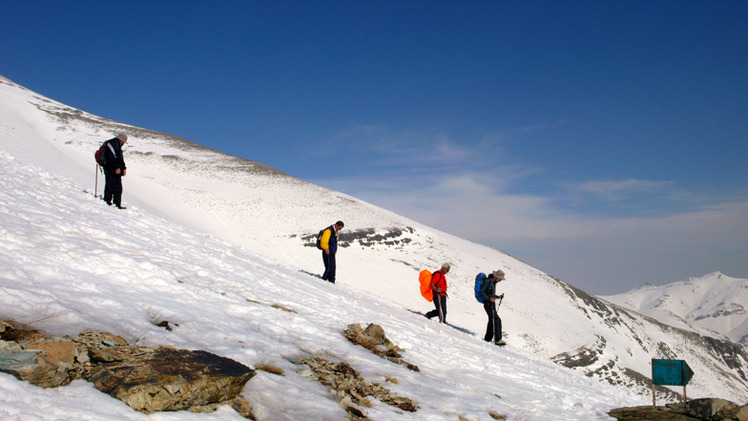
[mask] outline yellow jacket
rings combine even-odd
[[[330,241],[332,236],[332,232],[334,232],[336,238],[332,239],[334,240],[335,250],[330,250],[331,252],[335,252],[337,248],[337,241],[338,233],[331,226],[324,231],[320,241],[320,245],[324,251],[330,248]]]

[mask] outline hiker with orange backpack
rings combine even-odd
[[[425,316],[430,319],[438,315],[440,323],[446,323],[447,305],[447,285],[445,276],[451,268],[450,263],[444,263],[440,269],[432,274],[430,284],[433,295],[433,302],[435,306],[435,309],[425,314]]]

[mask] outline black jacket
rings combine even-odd
[[[495,293],[495,289],[496,283],[493,278],[486,277],[483,281],[480,290],[480,294],[481,294],[485,304],[491,304],[490,298],[499,298]]]
[[[104,170],[108,172],[114,173],[118,168],[122,171],[126,170],[126,166],[121,148],[119,139],[114,138],[105,142],[106,145],[105,150],[106,162],[104,166]]]

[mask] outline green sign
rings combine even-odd
[[[685,386],[694,374],[692,370],[684,360],[652,359],[652,378],[653,384],[660,385]]]

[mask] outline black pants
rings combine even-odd
[[[104,171],[105,177],[104,200],[111,206],[112,202],[119,207],[121,206],[122,184],[122,176],[113,172],[108,171]]]
[[[325,271],[322,277],[323,280],[326,280],[332,283],[335,283],[336,273],[336,261],[334,253],[328,254],[323,250],[322,255]]]
[[[425,316],[430,319],[438,315],[441,323],[446,323],[447,305],[447,300],[446,296],[435,294],[433,296],[433,302],[435,306],[435,309],[425,314]]]
[[[486,311],[488,318],[486,333],[483,340],[490,342],[493,339],[496,343],[502,339],[502,324],[501,320],[496,311],[495,303],[489,301],[484,304],[484,310]]]

